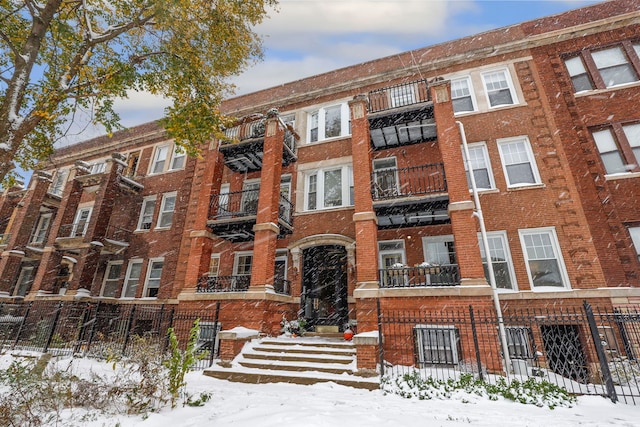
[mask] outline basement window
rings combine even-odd
[[[416,342],[416,348],[417,366],[420,367],[437,364],[444,365],[457,365],[459,358],[459,335],[458,331],[454,326],[444,325],[419,325],[414,326],[414,331]]]

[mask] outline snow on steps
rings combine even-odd
[[[356,371],[355,348],[352,343],[339,339],[317,337],[305,338],[293,338],[280,337],[253,340],[245,345],[241,353],[232,363],[230,367],[214,366],[205,370],[204,375],[236,382],[255,383],[284,382],[300,384],[312,384],[320,382],[332,382],[343,385],[371,390],[379,388],[379,377],[366,378],[354,375]]]

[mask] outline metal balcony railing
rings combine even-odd
[[[292,202],[282,195],[280,195],[279,208],[279,218],[284,222],[290,226],[292,226],[292,220],[293,206]]]
[[[207,293],[230,292],[244,292],[249,288],[251,276],[249,275],[233,275],[231,276],[202,276],[198,281],[196,289],[196,293]]]
[[[404,197],[429,195],[430,194],[445,193],[447,190],[447,185],[443,163],[435,163],[403,168],[392,168],[377,170],[372,173],[371,181],[372,185],[371,189],[373,201],[392,199]]]
[[[282,278],[276,277],[274,281],[274,291],[278,294],[287,295],[291,295],[291,291],[290,282],[289,280]]]
[[[79,223],[67,224],[61,225],[58,233],[58,237],[72,237],[70,238],[83,237],[85,234],[88,226],[88,222],[77,222]]]
[[[218,194],[214,194],[211,199],[209,214],[209,219],[214,220],[220,220],[238,218],[257,215],[258,205],[259,189],[254,189],[237,192]],[[278,214],[280,219],[290,226],[292,225],[292,220],[293,206],[292,202],[282,195],[280,195],[279,208]]]
[[[371,91],[368,95],[369,103],[369,114],[383,111],[431,101],[429,93],[429,86],[427,80],[422,79],[417,81],[390,86]]]
[[[379,269],[379,280],[381,288],[398,288],[435,287],[460,286],[460,278],[458,265],[454,264],[447,265],[426,267],[408,267]]]
[[[105,235],[105,238],[115,241],[124,242],[129,242],[132,231],[113,225],[108,225]]]
[[[265,124],[266,122],[264,118],[257,118],[240,124],[225,130],[225,136],[222,140],[222,145],[231,144],[240,142],[251,139],[264,138],[265,134]],[[289,125],[287,125],[284,134],[284,145],[291,153],[295,153],[296,143],[296,134],[291,130]]]

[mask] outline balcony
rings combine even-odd
[[[447,287],[460,285],[460,277],[458,265],[452,263],[451,265],[406,267],[381,269],[379,271],[379,278],[380,288],[407,288],[430,287]]]
[[[237,125],[225,131],[225,138],[221,140],[220,151],[224,156],[224,162],[231,169],[236,172],[243,173],[261,170],[264,151],[265,126],[266,120],[263,115],[254,115],[244,119]],[[297,135],[290,125],[282,123],[285,127],[284,146],[282,164],[285,166],[296,160],[296,143]]]
[[[197,293],[210,293],[233,292],[245,292],[249,288],[251,275],[233,275],[231,276],[204,276],[199,278],[196,290]]]
[[[233,242],[248,241],[253,240],[254,236],[253,226],[255,226],[258,206],[259,188],[237,192],[212,195],[207,225],[213,234]],[[278,212],[279,238],[293,232],[292,216],[293,210],[293,204],[281,194]]]
[[[100,254],[119,254],[129,247],[129,241],[132,231],[119,227],[110,224],[107,228],[104,239],[102,239],[103,246]]]
[[[371,190],[374,206],[378,219],[378,227],[382,229],[449,223],[448,207],[449,201],[446,178],[442,162],[405,168],[387,168],[373,171],[371,179],[372,185]]]
[[[426,80],[421,80],[388,87],[372,91],[368,94],[369,102],[369,113],[368,117],[370,129],[371,145],[376,150],[436,140],[437,135],[432,102],[429,95],[429,86]]]
[[[76,222],[76,223],[61,225],[54,245],[59,249],[65,250],[68,249],[77,249],[85,245],[83,244],[88,222]]]

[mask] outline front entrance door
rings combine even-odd
[[[325,325],[338,326],[340,331],[348,320],[347,289],[347,253],[343,246],[327,245],[308,248],[303,251],[303,289],[301,301],[303,315],[307,321],[308,329],[317,325]]]

